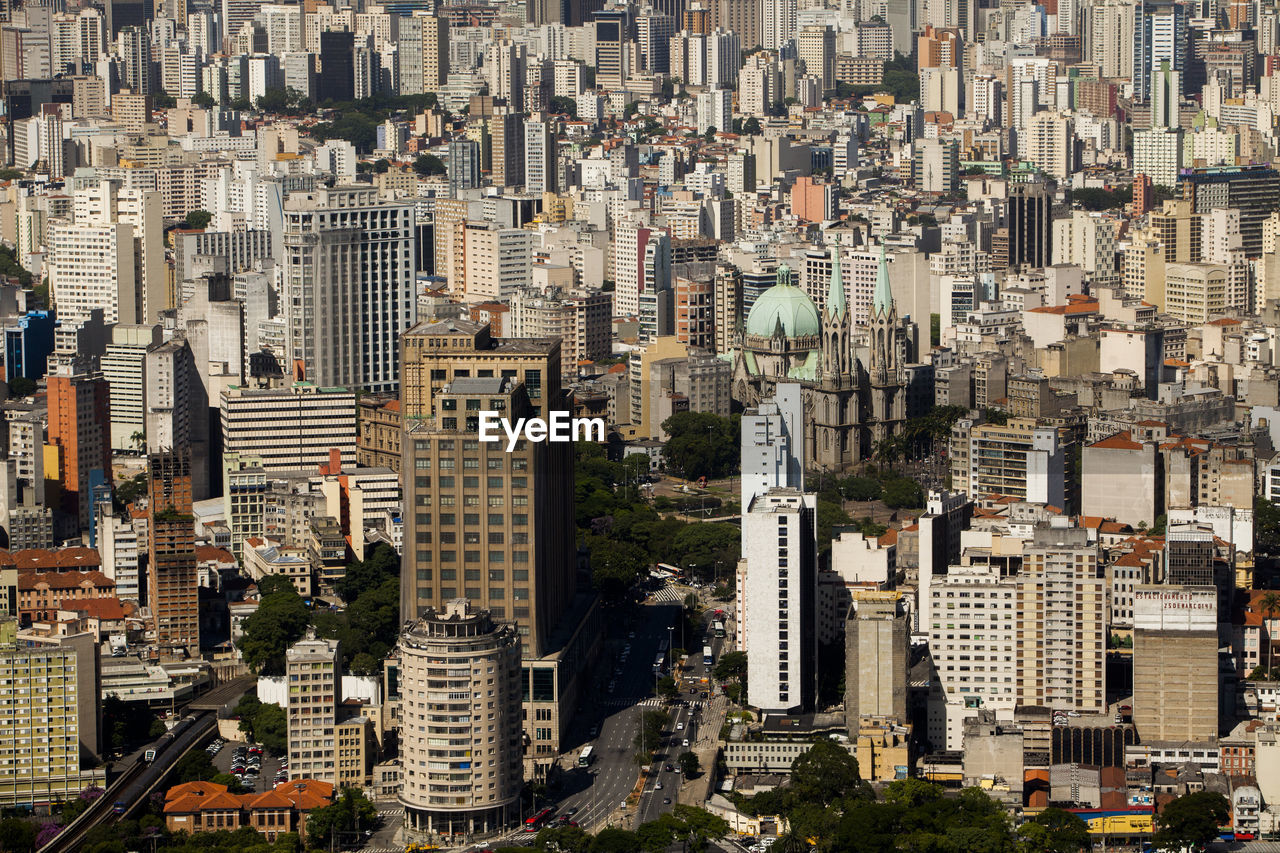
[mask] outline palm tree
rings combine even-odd
[[[137,449],[139,453],[143,453],[146,449],[146,436],[144,431],[134,431],[130,437],[130,441]]]
[[[1260,605],[1267,618],[1262,625],[1262,634],[1265,638],[1267,654],[1267,675],[1269,679],[1273,677],[1271,670],[1273,643],[1269,622],[1273,619],[1276,612],[1280,610],[1280,596],[1273,592],[1269,592],[1260,599]]]
[[[770,853],[806,853],[810,848],[806,840],[792,831],[788,831],[777,839],[770,847]]]

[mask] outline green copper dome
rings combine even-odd
[[[758,297],[748,316],[745,331],[747,336],[772,337],[779,323],[785,336],[791,338],[819,335],[821,330],[819,315],[813,302],[804,291],[790,283],[790,270],[784,265],[778,271],[778,282]]]

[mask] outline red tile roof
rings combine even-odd
[[[1088,446],[1091,448],[1102,449],[1133,450],[1141,450],[1144,446],[1139,442],[1132,440],[1130,433],[1126,431],[1118,433]]]
[[[112,580],[99,571],[77,572],[19,572],[18,584],[19,590],[35,590],[41,585],[49,589],[73,589],[81,587],[84,583],[89,583],[98,588],[113,588],[115,584]]]

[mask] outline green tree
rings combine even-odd
[[[242,793],[244,789],[239,779],[235,776],[229,773],[217,773],[208,781],[226,786],[229,793],[235,794]]]
[[[576,100],[565,96],[555,96],[550,99],[549,106],[552,113],[567,115],[574,119],[578,118],[577,111]]]
[[[1255,537],[1257,547],[1270,554],[1280,545],[1280,507],[1263,497],[1257,496],[1254,503],[1255,519]]]
[[[312,843],[321,848],[330,848],[357,840],[364,830],[372,828],[377,821],[377,808],[363,793],[352,788],[344,788],[333,804],[310,812],[307,817],[307,834]]]
[[[1157,830],[1152,840],[1157,847],[1179,849],[1206,845],[1217,837],[1220,826],[1226,823],[1229,813],[1229,804],[1224,796],[1215,792],[1201,791],[1182,796],[1166,804],[1156,815]]]
[[[35,849],[36,831],[36,825],[30,821],[13,818],[0,819],[0,850],[4,853],[26,853]]]
[[[202,750],[187,753],[175,765],[173,773],[175,783],[181,783],[195,781],[208,781],[213,779],[217,772],[208,753]]]
[[[676,698],[679,694],[679,688],[674,678],[670,676],[665,676],[656,682],[656,692],[663,698],[669,700]]]
[[[290,105],[290,100],[284,88],[269,88],[256,101],[257,108],[261,111],[269,113],[282,113],[287,111]]]
[[[11,396],[16,398],[27,397],[35,393],[38,389],[38,385],[35,381],[20,375],[14,377],[9,383],[9,391]]]
[[[303,636],[309,621],[309,611],[289,579],[277,576],[266,576],[258,584],[261,595],[258,609],[245,620],[243,636],[240,641],[240,649],[246,662],[257,674],[276,675],[284,673],[284,658],[287,648]]]
[[[910,479],[904,477],[891,480],[884,485],[883,501],[889,508],[922,508],[924,504],[924,493],[919,484]]]
[[[739,681],[745,677],[747,669],[747,656],[745,651],[731,651],[722,654],[712,670],[713,677],[720,681]]]
[[[805,838],[794,832],[787,832],[777,838],[769,847],[769,853],[805,853],[811,848]]]
[[[763,131],[759,120],[753,116],[746,119],[743,125],[743,134],[750,136],[758,135]]]
[[[164,90],[159,90],[152,94],[152,105],[155,110],[167,110],[176,107],[176,99]]]
[[[438,157],[431,154],[423,153],[416,158],[413,164],[414,171],[420,176],[443,175],[447,174],[447,168],[444,162]]]
[[[199,230],[205,229],[208,225],[212,218],[212,214],[202,209],[189,211],[184,219],[188,228]]]
[[[737,525],[725,523],[687,524],[677,532],[672,543],[671,558],[685,569],[696,572],[705,577],[714,575],[717,561],[723,566],[735,566],[739,558],[741,534]]]
[[[700,761],[697,754],[692,751],[685,751],[679,755],[678,760],[681,772],[686,778],[691,778],[698,775],[701,770]]]
[[[1079,816],[1060,808],[1049,807],[1018,829],[1018,834],[1022,842],[1021,849],[1023,853],[1077,853],[1090,847],[1088,826]]]
[[[652,755],[661,742],[669,717],[665,712],[657,710],[647,710],[641,715],[640,727],[633,739],[633,745],[643,755],[647,755],[652,761]]]
[[[202,91],[197,93],[191,99],[193,104],[203,109],[211,109],[217,104],[211,94]]]
[[[634,832],[617,828],[606,828],[597,834],[590,848],[590,853],[638,853],[642,849],[639,838]]]
[[[871,501],[879,499],[882,495],[883,489],[878,481],[869,477],[849,477],[841,486],[841,491],[846,498],[853,501]]]
[[[909,778],[901,780],[895,780],[887,785],[884,792],[884,801],[910,810],[919,808],[924,805],[942,799],[942,789],[937,784],[916,778]]]
[[[793,760],[791,767],[791,791],[798,800],[816,802],[828,806],[834,802],[857,792],[862,786],[857,760],[846,749],[832,741],[824,738],[816,741],[810,749]]]
[[[736,473],[739,459],[737,416],[723,418],[711,413],[697,412],[681,412],[670,417],[661,425],[669,438],[663,449],[663,456],[668,468],[691,480],[701,478],[716,479]]]
[[[586,544],[591,561],[593,585],[605,598],[614,600],[622,598],[641,573],[649,566],[649,557],[641,547],[629,542],[608,541],[602,537],[592,537]]]
[[[365,559],[351,562],[344,569],[343,576],[334,582],[334,591],[347,603],[354,602],[362,592],[381,585],[386,581],[399,578],[400,564],[399,557],[391,546],[384,543],[379,543],[366,553]]]

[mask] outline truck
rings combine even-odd
[[[714,636],[718,638],[722,638],[726,636],[726,631],[724,621],[716,619],[712,623],[712,628]]]
[[[713,652],[710,645],[703,646],[703,665],[710,666],[714,661]]]

